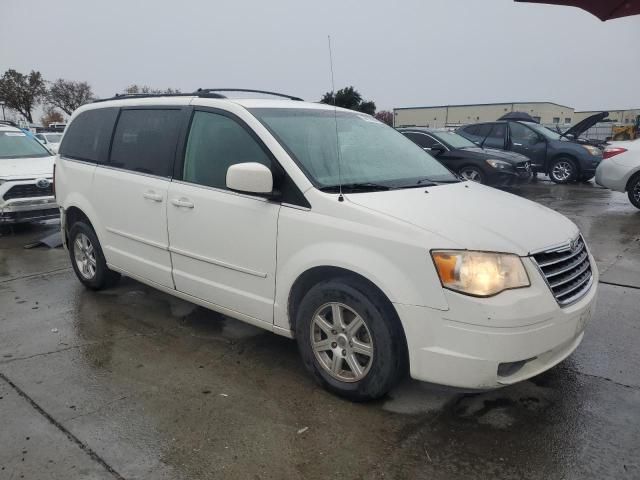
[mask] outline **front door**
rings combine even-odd
[[[96,215],[101,221],[103,232],[101,240],[106,259],[112,265],[134,276],[173,289],[167,230],[167,196],[183,112],[180,108],[170,109],[129,108],[121,110],[114,133],[110,157],[107,164],[98,166],[95,171],[93,184]]]
[[[509,140],[510,150],[521,154],[529,158],[538,171],[543,171],[545,165],[547,144],[544,138],[530,128],[520,123],[514,122],[509,122]]]
[[[177,290],[222,307],[263,322],[272,323],[275,282],[277,224],[280,205],[263,197],[232,192],[226,188],[226,170],[235,163],[258,162],[272,167],[272,160],[268,152],[247,126],[225,111],[195,110],[187,138],[183,166],[179,181],[172,181],[168,193],[168,211],[169,239],[175,285]]]

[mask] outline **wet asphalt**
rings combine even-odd
[[[625,196],[588,184],[561,186],[542,181],[512,191],[566,214],[579,225],[599,264],[601,275],[596,313],[578,350],[559,366],[531,380],[489,393],[466,392],[406,380],[381,401],[367,404],[349,403],[320,390],[303,370],[294,342],[184,302],[126,278],[114,289],[97,293],[85,290],[73,276],[65,250],[23,247],[57,226],[43,225],[4,230],[0,240],[0,479],[298,479],[334,478],[339,479],[567,479],[640,478],[640,212],[629,204]]]

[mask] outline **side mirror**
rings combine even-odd
[[[445,148],[441,145],[438,144],[433,146],[429,149],[426,149],[436,156],[441,154],[445,152]]]
[[[256,162],[248,162],[233,165],[228,168],[226,178],[226,185],[229,189],[240,192],[264,194],[272,193],[273,189],[273,176],[271,170],[264,165]]]

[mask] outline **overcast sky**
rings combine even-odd
[[[310,2],[303,0],[237,0],[229,1],[197,0],[129,0],[87,1],[88,0],[2,1],[0,21],[0,72],[10,68],[25,72],[36,68],[49,80],[60,78],[89,81],[98,96],[110,96],[135,82],[159,88],[172,87],[187,91],[202,87],[241,87],[282,91],[314,101],[331,88],[326,35],[332,36],[336,88],[352,84],[367,98],[375,101],[379,109],[407,106],[514,101],[552,101],[584,110],[640,107],[640,16],[605,22],[577,8],[515,3],[511,0],[432,0],[378,1],[329,0]]]

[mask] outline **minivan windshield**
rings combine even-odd
[[[34,138],[21,131],[0,131],[0,159],[15,158],[23,158],[46,157],[52,155],[47,149]]]
[[[538,133],[542,135],[546,138],[552,140],[560,140],[561,136],[557,133],[553,131],[548,128],[536,123],[530,122],[521,122],[526,125]]]
[[[330,190],[341,184],[348,189],[383,189],[401,188],[428,183],[448,183],[458,181],[456,177],[436,160],[394,129],[365,114],[324,109],[257,108],[250,110],[270,131],[297,162],[312,182],[320,189]],[[339,147],[340,156],[336,155]]]

